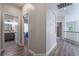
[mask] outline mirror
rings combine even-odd
[[[7,32],[16,32],[17,20],[16,21],[17,17],[6,14],[5,14],[4,27],[4,31]]]

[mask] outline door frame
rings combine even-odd
[[[57,27],[58,27],[58,24],[61,24],[61,37],[58,38],[62,38],[62,22],[57,22]],[[59,32],[57,31],[57,32]],[[58,30],[58,29],[57,30]],[[58,37],[58,36],[57,37]]]
[[[2,26],[1,24],[2,32],[2,51],[5,51],[5,46],[4,33],[4,22],[5,14],[12,15],[10,16],[15,16],[11,14],[6,12],[2,12],[1,16],[2,14],[1,19],[2,19],[1,22]],[[21,41],[17,38],[17,40],[19,40],[17,43],[19,45],[20,44],[19,41]],[[16,16],[14,17],[18,17],[18,19],[19,21],[19,16],[14,15]],[[17,33],[17,37],[20,37],[18,34]],[[17,20],[18,25],[20,23],[18,22]],[[18,27],[19,27],[20,26],[18,26]]]
[[[24,43],[24,16],[28,15],[28,41],[27,48],[29,51],[29,14],[28,13],[22,16],[22,34],[23,32],[22,37],[23,45]]]

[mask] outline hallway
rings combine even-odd
[[[57,49],[55,53],[55,56],[79,56],[79,46],[77,46],[68,42],[64,40],[58,39],[57,42]]]
[[[16,45],[17,44],[13,41],[9,41],[11,42],[6,42],[5,46],[6,44],[5,50],[2,54],[2,56],[31,56],[32,54],[27,51],[29,50],[25,47]]]

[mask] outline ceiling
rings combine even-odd
[[[23,7],[25,3],[8,3],[8,4],[15,6],[19,8],[22,8]]]

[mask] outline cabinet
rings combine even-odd
[[[4,34],[5,38],[5,41],[10,41],[15,39],[15,33],[6,33]]]

